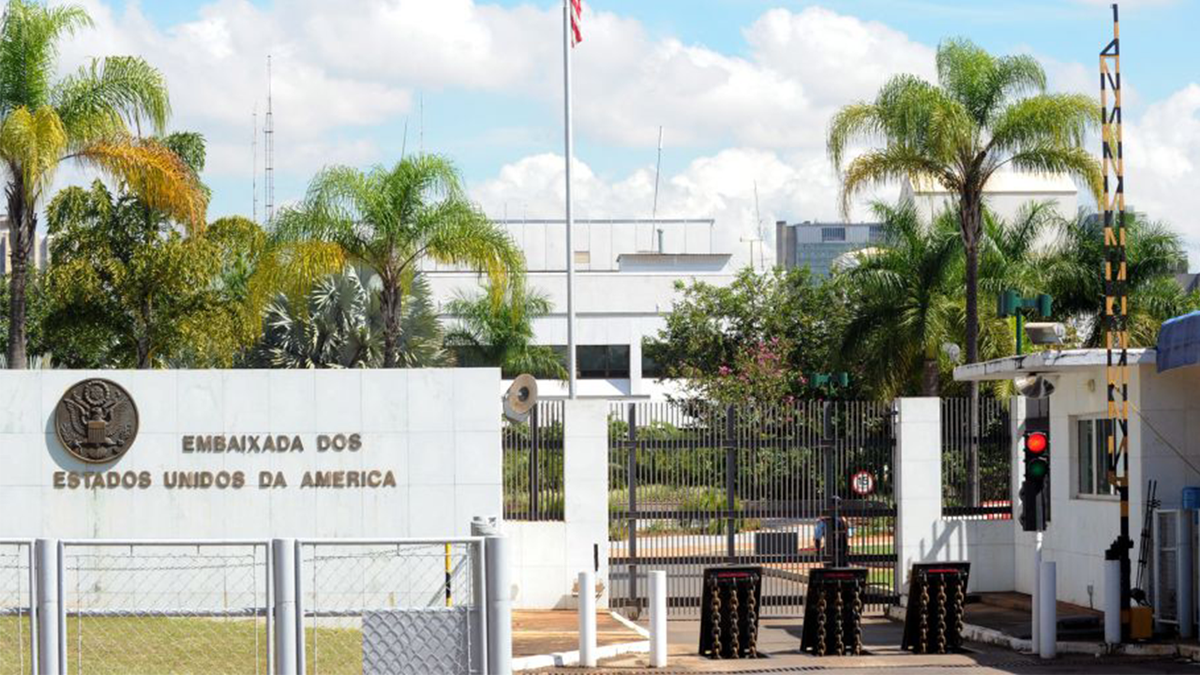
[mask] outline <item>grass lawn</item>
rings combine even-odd
[[[267,636],[264,620],[145,617],[89,617],[82,620],[82,634],[79,619],[69,618],[67,624],[67,660],[70,672],[75,669],[82,653],[83,670],[88,673],[123,675],[197,675],[267,673]],[[308,673],[361,674],[361,632],[356,628],[305,628]],[[25,675],[29,665],[28,619],[22,627],[24,640],[19,639],[17,618],[0,616],[0,675]]]

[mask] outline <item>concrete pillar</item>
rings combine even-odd
[[[631,396],[641,396],[644,392],[643,388],[642,357],[642,338],[636,329],[631,328],[629,342],[629,355],[630,360],[629,365],[630,387],[629,392]]]
[[[35,543],[35,551],[37,612],[36,619],[38,633],[36,657],[39,675],[63,675],[65,663],[63,656],[64,645],[60,632],[63,622],[61,602],[62,580],[60,575],[59,542],[55,539],[38,539]]]
[[[596,600],[599,606],[606,609],[608,600],[608,453],[607,402],[602,400],[577,399],[564,401],[564,490],[565,494],[564,517],[566,528],[566,570],[571,574],[590,569],[603,586],[603,594]]]
[[[896,549],[897,557],[895,573],[897,593],[907,594],[908,577],[912,564],[932,560],[935,530],[942,513],[941,456],[941,405],[939,397],[897,398],[895,424],[896,451],[895,496],[897,507],[896,534]]]

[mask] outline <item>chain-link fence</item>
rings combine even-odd
[[[123,542],[63,541],[61,565],[67,673],[128,674],[268,673],[270,645],[269,543],[265,542]]]
[[[34,637],[32,617],[33,602],[32,545],[31,541],[0,540],[0,675],[27,675],[33,671]]]
[[[484,671],[483,561],[481,540],[465,539],[439,542],[394,541],[390,542],[301,541],[298,571],[304,642],[304,671],[316,675],[374,673],[476,673]]]

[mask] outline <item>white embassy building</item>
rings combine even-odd
[[[671,383],[657,381],[657,367],[643,355],[643,341],[656,336],[679,293],[677,283],[705,282],[715,285],[728,285],[737,272],[732,253],[715,249],[718,238],[714,219],[576,219],[572,239],[575,268],[575,338],[578,370],[577,393],[583,397],[612,398],[661,398],[671,390]],[[566,249],[564,220],[525,219],[500,221],[525,255],[529,286],[550,298],[552,314],[534,321],[536,343],[565,349],[567,344]],[[474,271],[426,263],[423,268],[439,309],[460,293],[471,297],[481,291],[480,275]],[[543,396],[566,396],[566,382],[543,381],[538,385]],[[442,315],[448,325],[454,323],[452,316]]]

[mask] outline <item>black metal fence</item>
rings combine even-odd
[[[795,615],[800,613],[810,568],[838,562],[869,568],[867,603],[877,609],[894,600],[895,520],[892,407],[886,403],[805,401],[793,406],[763,409],[642,402],[614,404],[610,409],[610,538],[610,604],[636,616],[645,605],[646,575],[650,570],[667,570],[669,612],[676,616],[698,616],[703,568],[726,563],[763,566],[762,614]]]
[[[503,465],[504,517],[509,520],[532,521],[547,521],[562,520],[564,515],[564,476],[563,472],[564,452],[563,419],[564,405],[562,401],[541,401],[532,409],[527,422],[517,423],[505,420],[503,430]]]
[[[1012,442],[1010,400],[982,397],[979,402],[978,486],[973,479],[973,460],[971,451],[970,398],[942,399],[942,459],[943,515],[950,517],[976,519],[993,519],[1006,520],[1012,518],[1011,475]]]

